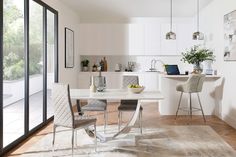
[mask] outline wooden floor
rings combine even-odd
[[[186,116],[179,116],[179,117],[176,122],[175,120],[175,116],[160,116],[159,112],[158,111],[158,104],[154,103],[146,103],[143,107],[143,127],[156,127],[164,125],[206,125],[211,126],[224,140],[236,150],[236,130],[228,125],[224,122],[215,116],[207,116],[207,120],[206,124],[203,121],[202,116],[193,116],[193,119],[191,120]],[[18,147],[14,150],[9,153],[8,156],[17,156],[21,155],[30,147],[47,134],[52,132],[52,122],[45,127],[41,130],[32,136],[24,142]],[[108,118],[108,124],[117,124],[117,115],[118,117],[117,108],[118,104],[117,103],[113,103],[108,105],[108,109],[109,113]],[[97,125],[103,125],[103,113],[88,113],[94,115],[98,118]],[[124,123],[129,119],[132,114],[127,112],[123,114]]]

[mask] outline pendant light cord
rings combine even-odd
[[[199,33],[199,0],[197,0],[197,30]]]
[[[171,6],[170,4],[171,8],[170,6],[171,12],[171,14],[170,21],[171,19],[170,23],[171,21],[170,26],[170,30],[172,33],[172,0],[171,1]]]

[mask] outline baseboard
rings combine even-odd
[[[236,119],[231,117],[227,115],[223,115],[223,117],[222,115],[223,119],[221,119],[231,126],[236,129]]]

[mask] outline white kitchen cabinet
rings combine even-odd
[[[106,78],[106,87],[110,89],[114,89],[121,88],[121,76],[123,76],[119,73],[111,72],[102,72],[102,76],[105,76]],[[97,72],[79,72],[78,81],[78,87],[84,89],[88,89],[90,86],[90,80],[91,76],[97,76],[100,74]]]
[[[160,24],[152,23],[150,24],[145,24],[145,31],[144,29],[145,33],[145,55],[160,55],[161,53],[161,46],[160,48],[161,40],[161,35]]]
[[[194,25],[190,23],[186,23],[184,24],[178,24],[177,27],[177,36],[178,34],[177,43],[177,54],[180,55],[181,55],[181,53],[186,51],[186,49],[188,49],[194,45],[194,41],[192,39],[192,35],[194,31],[193,26]]]
[[[139,84],[145,86],[145,90],[147,91],[154,90],[158,90],[159,88],[159,83],[158,85],[159,79],[158,79],[159,74],[154,72],[103,72],[102,75],[106,77],[106,84],[108,89],[115,89],[122,88],[122,79],[123,75],[135,75],[139,76]],[[98,72],[79,72],[78,87],[82,89],[88,89],[90,85],[90,80],[91,76],[98,76]]]
[[[161,55],[177,55],[177,40],[167,40],[166,37],[166,33],[170,31],[170,24],[164,23],[165,24],[161,24],[161,43],[160,41],[161,47]],[[172,29],[173,32],[175,32],[177,37],[176,37],[178,40],[178,36],[182,34],[177,34],[177,28],[175,24],[173,24]]]
[[[165,55],[167,56],[172,55],[179,55],[188,48],[189,48],[193,45],[198,43],[192,40],[192,34],[194,31],[194,24],[188,19],[186,20],[184,19],[180,21],[173,24],[173,30],[177,36],[177,40],[166,40],[166,33],[170,31],[170,25],[167,21],[162,21],[147,23],[134,23],[130,24],[120,23],[107,23],[79,24],[79,51],[80,55],[148,55],[146,56]]]
[[[147,74],[146,72],[144,76],[145,84],[144,82],[145,88],[147,91],[159,90],[159,74],[154,72],[147,72]]]
[[[110,55],[128,55],[129,49],[129,28],[128,24],[110,24],[110,30],[111,28],[110,37],[110,53],[111,51]]]
[[[145,49],[145,42],[144,44],[145,39],[143,38],[145,38],[144,29],[144,24],[129,24],[129,43],[128,41],[129,49],[129,55],[144,55]]]

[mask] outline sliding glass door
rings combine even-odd
[[[55,67],[56,67],[55,64],[56,63],[55,58],[55,40],[56,42],[55,33],[55,17],[54,13],[48,10],[47,11],[47,48],[47,56],[46,54],[47,60],[47,89],[46,93],[47,101],[47,118],[51,117],[53,114],[53,107],[51,103],[51,90],[52,84],[55,80],[55,72],[56,74]]]
[[[8,151],[31,134],[46,124],[53,116],[53,112],[51,102],[51,84],[58,81],[58,67],[57,58],[58,54],[57,50],[58,42],[58,12],[41,1],[35,0],[4,0],[0,2],[0,29],[0,79],[0,98],[1,102],[0,107],[0,155],[7,151]]]
[[[3,0],[3,61],[3,94],[3,146],[6,146],[20,137],[24,135],[24,101],[25,83],[24,79],[25,73],[24,67],[25,67],[24,39],[24,0]]]
[[[30,0],[29,11],[29,120],[30,118],[29,124],[29,128],[31,129],[43,122],[43,69],[44,63],[43,56],[44,52],[43,45],[44,47],[43,34],[43,6],[42,6],[35,2],[31,0]]]

